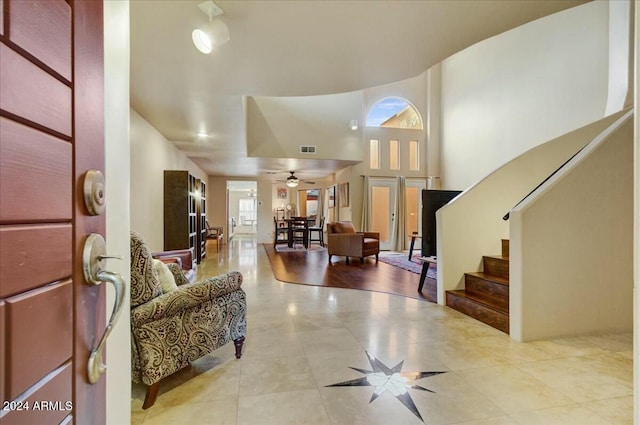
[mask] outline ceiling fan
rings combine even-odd
[[[295,177],[295,171],[289,171],[290,175],[286,180],[277,180],[275,181],[281,182],[285,182],[285,183],[289,188],[293,188],[298,186],[300,182],[303,182],[307,184],[314,184],[317,182],[313,181],[304,181],[300,180],[296,175]]]

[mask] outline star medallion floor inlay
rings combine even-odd
[[[390,368],[378,359],[366,352],[369,361],[373,370],[368,370],[352,367],[350,368],[365,375],[365,377],[360,378],[329,385],[326,387],[371,386],[375,387],[369,403],[371,403],[384,393],[388,391],[424,423],[424,420],[409,393],[409,389],[414,389],[433,393],[435,392],[419,385],[411,385],[408,383],[432,376],[441,374],[447,372],[433,371],[411,372],[401,372],[404,360]]]

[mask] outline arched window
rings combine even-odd
[[[398,97],[390,97],[381,100],[374,105],[369,112],[366,122],[366,126],[371,127],[401,128],[423,130],[423,125],[421,117],[417,110],[406,100]]]

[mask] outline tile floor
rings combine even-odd
[[[132,424],[309,425],[399,424],[532,425],[608,425],[633,423],[633,377],[632,334],[617,334],[524,343],[513,342],[504,334],[448,308],[427,302],[379,293],[281,283],[274,279],[264,250],[251,239],[241,239],[234,242],[218,256],[214,246],[210,247],[207,261],[200,267],[199,276],[215,275],[232,269],[243,272],[248,305],[248,332],[242,359],[235,360],[232,343],[201,359],[163,382],[156,404],[145,412],[141,410],[144,387],[134,384],[132,399]],[[377,369],[378,386],[330,386],[345,381],[358,380],[376,371],[367,353],[389,368],[385,374]],[[407,372],[436,372],[444,373],[415,380],[397,378]],[[408,395],[422,419],[403,403]]]

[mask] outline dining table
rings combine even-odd
[[[317,221],[315,217],[292,217],[282,220],[286,223],[288,230],[288,247],[293,248],[296,238],[295,234],[301,233],[301,236],[305,249],[308,248],[308,244],[309,237],[308,228]]]

